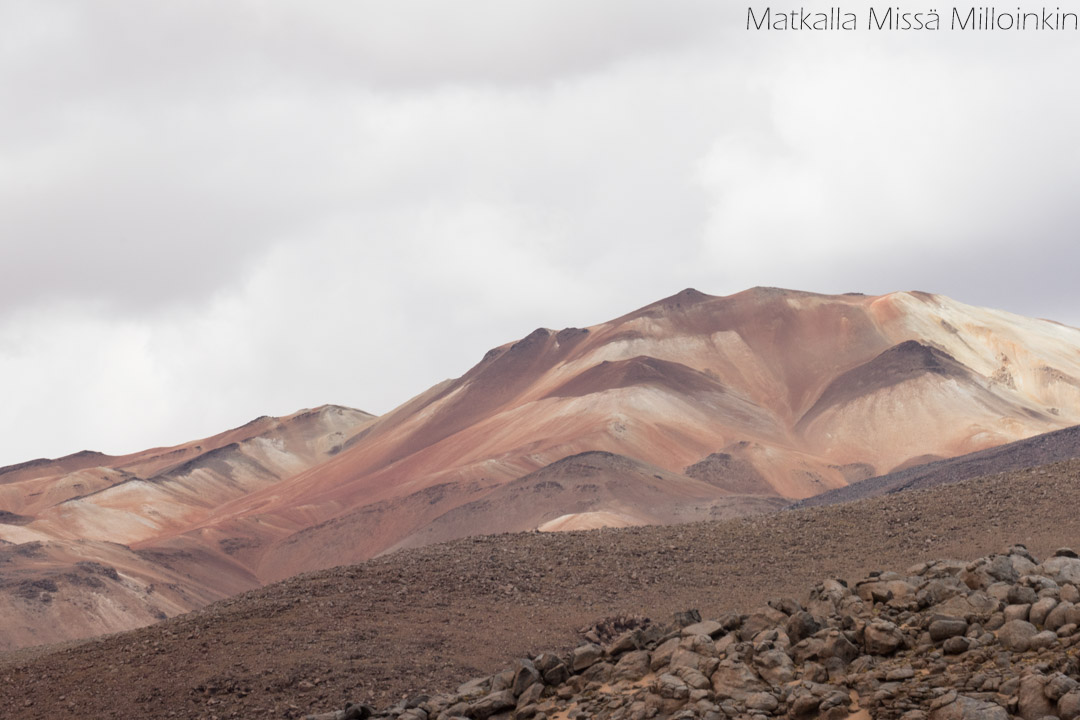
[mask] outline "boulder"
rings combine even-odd
[[[698,669],[702,666],[703,656],[681,647],[675,650],[671,657],[668,667],[672,669],[680,667],[690,667],[694,669]]]
[[[656,682],[656,691],[659,696],[663,698],[677,700],[684,700],[689,698],[690,689],[685,682],[675,675],[666,673],[658,678]]]
[[[650,670],[650,657],[648,652],[643,650],[624,653],[620,658],[614,669],[614,677],[616,680],[621,679],[636,680],[641,678],[648,674]]]
[[[1040,567],[1041,573],[1051,578],[1060,584],[1067,583],[1077,585],[1080,581],[1080,559],[1066,556],[1054,556],[1044,561]]]
[[[860,653],[858,648],[843,633],[835,632],[829,635],[825,640],[821,652],[821,657],[826,658],[836,658],[846,664],[858,657]]]
[[[943,617],[933,621],[928,628],[931,640],[935,642],[940,642],[952,637],[965,635],[970,625],[963,618],[953,618]]]
[[[744,641],[749,641],[761,631],[785,626],[789,617],[782,612],[766,605],[751,613],[743,622],[738,631],[740,639]]]
[[[652,670],[657,671],[668,666],[675,651],[680,649],[680,638],[676,637],[668,640],[663,643],[652,652],[651,667]]]
[[[947,655],[957,655],[966,652],[970,647],[972,642],[969,638],[958,636],[947,639],[942,646],[942,651]]]
[[[1011,604],[1004,607],[1003,614],[1006,622],[1017,620],[1027,621],[1029,617],[1031,606],[1030,604]]]
[[[821,625],[815,617],[806,611],[798,611],[790,616],[785,627],[786,633],[793,644],[813,635],[821,629]]]
[[[541,675],[531,660],[520,659],[515,662],[515,673],[511,689],[515,696],[521,696],[531,685],[541,682]]]
[[[779,702],[773,694],[766,692],[758,692],[750,695],[746,698],[745,703],[747,709],[771,713],[779,707]]]
[[[1028,646],[1028,650],[1038,650],[1051,647],[1059,641],[1056,633],[1052,631],[1043,631],[1037,633],[1029,639]]]
[[[711,687],[711,681],[702,673],[689,667],[682,667],[672,673],[681,679],[687,686],[693,690],[703,690]]]
[[[492,693],[471,704],[468,710],[470,716],[479,720],[484,720],[493,715],[516,708],[517,700],[510,689]]]
[[[542,653],[532,660],[534,665],[541,674],[544,682],[548,685],[556,687],[563,684],[570,676],[570,672],[561,659],[550,653]]]
[[[1053,597],[1042,597],[1035,602],[1031,607],[1029,614],[1028,621],[1040,628],[1044,626],[1047,619],[1051,612],[1058,604],[1058,600]]]
[[[713,638],[720,636],[725,632],[723,625],[714,620],[706,620],[701,622],[686,626],[682,628],[681,633],[684,636],[703,635]]]
[[[883,656],[890,655],[903,645],[904,637],[895,624],[891,622],[878,620],[870,623],[864,630],[864,646],[868,654]]]
[[[1065,695],[1079,687],[1080,685],[1077,681],[1061,672],[1057,672],[1047,678],[1047,682],[1043,685],[1043,692],[1050,701],[1057,702]]]
[[[1047,681],[1046,676],[1036,673],[1031,673],[1021,678],[1017,692],[1018,706],[1018,714],[1022,720],[1038,720],[1048,715],[1056,715],[1056,705],[1049,700],[1044,692],[1044,687]]]
[[[1080,717],[1080,689],[1075,689],[1070,691],[1057,700],[1057,713],[1061,720],[1075,720]]]
[[[578,647],[572,650],[570,666],[574,673],[581,672],[602,659],[604,655],[603,650],[600,646],[593,643],[589,643]]]
[[[1022,620],[1009,620],[995,634],[1002,647],[1013,652],[1022,652],[1028,649],[1031,640],[1038,632],[1034,625]]]
[[[1068,624],[1068,614],[1070,609],[1074,607],[1074,603],[1062,600],[1048,613],[1043,623],[1045,629],[1055,631]]]
[[[1004,708],[993,703],[961,695],[957,695],[952,701],[939,707],[930,712],[929,720],[1009,720],[1009,714]]]
[[[757,671],[762,678],[771,685],[778,686],[786,684],[795,677],[795,667],[793,661],[784,651],[772,649],[755,656],[754,661]]]
[[[718,698],[730,698],[736,700],[745,700],[750,694],[766,690],[765,686],[755,673],[743,663],[730,660],[721,661],[719,666],[711,677],[712,687]]]

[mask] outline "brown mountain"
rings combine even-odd
[[[710,297],[691,289],[590,329],[540,330],[491,351],[467,374],[434,387],[380,418],[335,406],[257,422],[203,442],[116,459],[86,452],[57,461],[38,461],[0,471],[0,540],[15,544],[5,556],[17,583],[0,589],[0,599],[23,630],[0,641],[15,645],[117,629],[203,604],[209,599],[300,572],[364,560],[387,550],[480,533],[677,522],[759,511],[930,458],[947,458],[1080,423],[1080,331],[1057,324],[969,306],[926,293],[833,296],[758,288],[727,297]],[[86,610],[82,585],[64,577],[74,561],[102,564],[99,581],[114,594],[107,609]],[[23,551],[43,552],[33,563]]]
[[[373,416],[359,411],[330,406],[281,418],[261,418],[232,431],[184,445],[117,457],[85,452],[57,460],[43,460],[0,469],[0,593],[0,649],[64,640],[145,625],[261,584],[242,558],[257,547],[257,538],[226,538],[205,532],[200,541],[174,546],[171,535],[189,530],[224,502],[272,485],[332,456],[341,444],[371,423]]]
[[[495,349],[463,377],[443,384],[376,421],[356,442],[326,464],[227,509],[215,521],[237,528],[256,517],[275,516],[302,498],[307,506],[325,508],[327,524],[283,540],[258,568],[259,577],[273,580],[319,564],[318,557],[331,554],[336,562],[357,561],[424,536],[444,538],[483,530],[483,513],[509,512],[507,484],[579,452],[600,451],[635,459],[673,473],[687,474],[733,494],[803,498],[928,458],[950,457],[1076,424],[1080,418],[1080,331],[1053,323],[963,305],[943,297],[914,292],[879,296],[831,296],[756,288],[730,297],[711,297],[689,290],[607,323],[585,329],[538,330],[521,340]],[[556,502],[514,529],[539,527],[551,512],[578,514],[579,497],[567,493],[561,506]],[[619,501],[611,498],[584,511],[620,525],[630,521]],[[335,549],[338,534],[350,537],[345,550]],[[473,528],[465,517],[486,507]]]

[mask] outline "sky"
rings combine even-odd
[[[0,4],[0,465],[91,449],[117,454],[205,437],[252,419],[332,402],[381,413],[478,362],[485,352],[535,329],[594,325],[689,287],[720,296],[761,284],[822,292],[919,290],[1080,326],[1076,197],[1080,185],[1079,32],[835,32],[747,30],[747,5],[713,0],[320,0],[311,2],[187,0],[3,0]]]

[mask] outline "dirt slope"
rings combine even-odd
[[[141,630],[52,651],[41,649],[0,656],[0,707],[17,709],[19,718],[49,718],[69,709],[89,718],[168,717],[291,717],[337,705],[347,699],[371,699],[381,705],[419,690],[447,690],[469,676],[501,670],[513,658],[577,644],[579,629],[599,619],[620,614],[660,617],[693,606],[712,618],[729,609],[751,608],[771,597],[798,595],[823,576],[858,578],[875,569],[902,569],[916,562],[944,557],[972,559],[1020,541],[1042,556],[1080,537],[1080,460],[853,503],[721,522],[566,533],[534,533],[471,538],[397,553],[360,565],[294,578]]]
[[[475,528],[483,528],[486,534],[517,531],[522,528],[563,531],[599,527],[624,527],[642,525],[664,525],[716,518],[721,515],[733,516],[748,515],[775,510],[787,504],[779,498],[738,495],[718,486],[611,453],[590,452],[571,456],[502,486],[483,497],[449,511],[389,550],[420,546],[474,534]]]

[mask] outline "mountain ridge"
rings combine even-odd
[[[435,385],[380,417],[329,405],[281,418],[262,418],[209,439],[99,462],[110,456],[80,455],[20,468],[0,478],[0,509],[30,521],[0,525],[0,540],[10,543],[42,542],[58,563],[117,542],[134,554],[110,550],[107,559],[121,564],[133,589],[153,584],[158,558],[193,584],[202,576],[184,557],[221,564],[230,588],[246,587],[337,564],[358,562],[412,543],[476,534],[498,520],[504,530],[683,521],[765,510],[929,457],[952,457],[1080,423],[1080,330],[917,292],[841,296],[757,287],[730,296],[710,296],[690,288],[589,328],[540,329],[490,350],[464,375]],[[638,482],[610,483],[586,499],[573,483],[557,494],[543,493],[543,513],[512,493],[513,483],[569,458],[595,451],[638,464],[617,470]],[[30,623],[42,607],[19,600],[11,610]],[[44,567],[17,558],[18,572],[44,572]],[[213,597],[214,589],[191,586],[190,597]],[[76,591],[52,607],[78,600]]]

